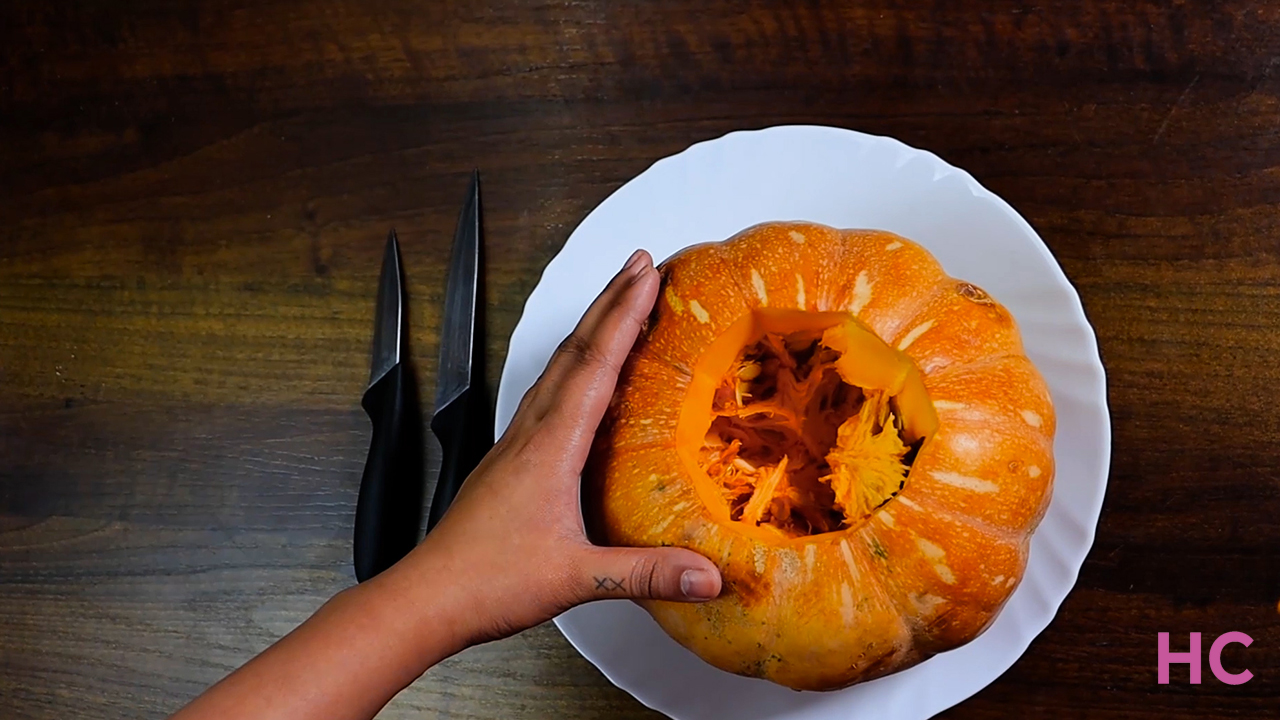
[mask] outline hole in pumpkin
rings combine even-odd
[[[865,389],[846,383],[835,366],[842,353],[823,343],[824,330],[813,329],[785,334],[766,331],[757,341],[743,348],[719,382],[712,399],[712,420],[697,458],[701,468],[716,485],[728,507],[731,520],[758,526],[767,524],[793,537],[837,531],[861,520],[902,490],[911,464],[923,440],[907,443],[894,399],[885,390]]]

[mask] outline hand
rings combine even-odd
[[[396,694],[433,665],[470,645],[503,637],[540,623],[579,603],[602,598],[649,598],[682,601],[708,600],[718,595],[722,583],[716,565],[690,550],[670,548],[603,548],[592,545],[585,534],[580,508],[580,476],[596,431],[611,398],[619,370],[657,296],[659,278],[648,255],[638,251],[604,291],[550,361],[542,377],[526,395],[507,432],[465,482],[454,503],[427,539],[399,563],[364,583],[339,593],[297,629],[196,699],[174,717],[184,720],[211,720],[229,717],[271,718],[281,720],[369,720]]]
[[[577,604],[601,598],[651,598],[678,601],[704,601],[719,595],[721,578],[715,565],[699,554],[681,548],[604,548],[593,545],[585,535],[580,507],[580,478],[594,435],[613,394],[619,371],[655,301],[660,279],[648,254],[638,250],[587,311],[573,333],[561,344],[538,381],[526,394],[506,433],[464,484],[449,511],[423,544],[403,562],[436,573],[444,562],[468,596],[467,605],[474,610],[468,644],[503,637],[545,621]]]

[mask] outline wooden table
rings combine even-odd
[[[898,137],[968,170],[1030,219],[1079,289],[1097,331],[1108,372],[1114,431],[1113,475],[1094,550],[1056,620],[1009,672],[948,717],[1188,718],[1273,715],[1280,700],[1280,405],[1280,7],[1268,3],[1010,2],[768,4],[763,2],[410,2],[402,0],[138,0],[130,3],[17,0],[0,5],[0,714],[7,718],[161,717],[263,648],[352,581],[349,546],[354,502],[369,429],[358,403],[366,379],[374,290],[386,230],[399,229],[412,299],[412,341],[430,399],[445,265],[469,170],[483,170],[490,375],[496,377],[523,301],[575,225],[609,193],[657,159],[733,129],[818,122]],[[655,716],[606,681],[548,625],[447,661],[395,700],[384,717],[501,718],[634,718]],[[1250,633],[1253,647],[1231,646],[1225,664],[1255,672],[1249,684],[1226,686],[1209,673],[1194,687],[1180,665],[1170,686],[1156,685],[1157,632],[1213,638],[1231,629]]]

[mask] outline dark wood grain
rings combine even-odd
[[[393,225],[402,239],[412,304],[412,336],[429,398],[448,244],[471,167],[484,173],[489,366],[495,378],[525,298],[574,225],[611,191],[658,158],[728,131],[784,123],[823,123],[894,136],[967,169],[1031,220],[1082,294],[1107,366],[1115,437],[1111,482],[1094,550],[1056,620],[1009,672],[947,717],[1187,718],[1273,715],[1280,699],[1280,383],[1280,5],[1252,2],[725,2],[495,2],[144,0],[11,1],[0,7],[0,716],[22,718],[163,716],[285,632],[350,581],[351,516],[369,428],[360,409],[381,240]],[[395,700],[385,717],[636,718],[654,715],[607,682],[548,626],[449,660]],[[1226,664],[1256,673],[1246,686],[1180,684],[1156,685],[1156,633],[1248,631],[1255,645],[1228,650]]]

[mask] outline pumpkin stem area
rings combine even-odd
[[[924,439],[906,431],[893,392],[902,388],[863,387],[846,380],[867,373],[849,369],[859,363],[844,325],[811,327],[791,332],[771,331],[754,332],[716,384],[710,405],[711,420],[695,459],[728,507],[729,520],[756,526],[771,526],[790,538],[836,531],[857,524],[903,489],[912,463]]]

